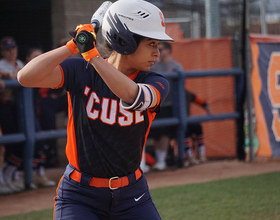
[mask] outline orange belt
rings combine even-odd
[[[116,189],[129,185],[129,180],[127,176],[121,177],[115,176],[117,177],[111,177],[110,179],[104,178],[98,178],[92,177],[89,184],[91,186],[101,188],[99,187],[104,187],[109,188],[112,190]],[[80,182],[81,177],[81,173],[79,171],[75,170],[70,174],[70,178],[76,181],[76,182]],[[134,172],[135,174],[135,181],[139,179],[141,177],[142,173],[142,172],[139,168]]]

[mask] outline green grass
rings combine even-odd
[[[0,217],[1,220],[52,220],[53,218],[53,208],[49,209],[47,209],[40,211],[36,211],[28,213],[23,214],[15,215]]]
[[[261,175],[222,180],[199,184],[195,184],[176,187],[170,187],[162,189],[156,189],[151,192],[155,203],[163,219],[174,220],[213,220],[247,220],[280,219],[280,172]]]
[[[204,183],[155,189],[150,190],[154,201],[163,220],[230,220],[271,220],[280,219],[280,172],[275,172],[261,175],[222,180]],[[0,220],[46,220],[52,219],[52,213],[53,209],[49,209],[41,211],[0,218]]]

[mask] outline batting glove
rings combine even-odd
[[[68,33],[72,36],[72,39],[67,42],[66,45],[70,50],[73,54],[75,54],[79,52],[79,50],[75,41],[75,39],[77,32],[82,25],[78,25],[75,30],[76,31],[72,31]]]
[[[85,24],[87,25],[82,25],[77,31],[76,38],[75,36],[75,41],[79,50],[86,61],[88,61],[97,56],[101,56],[100,55],[96,48],[96,34],[92,25],[90,24]]]

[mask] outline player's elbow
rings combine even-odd
[[[138,84],[139,88],[138,94],[136,98],[133,99],[133,103],[125,102],[122,99],[121,103],[121,107],[125,109],[130,109],[134,110],[143,111],[147,109],[155,106],[156,100],[154,101],[155,98],[153,94],[153,88],[146,84]]]
[[[25,87],[29,87],[30,85],[30,80],[28,80],[28,76],[24,69],[24,68],[20,70],[17,75],[17,79],[20,84]]]
[[[25,79],[23,72],[22,74],[22,70],[20,70],[17,75],[17,79],[19,83],[23,86],[25,86],[25,80],[24,77]]]

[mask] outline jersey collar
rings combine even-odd
[[[134,80],[137,76],[140,71],[138,70],[135,71],[135,72],[127,76],[132,80]]]

